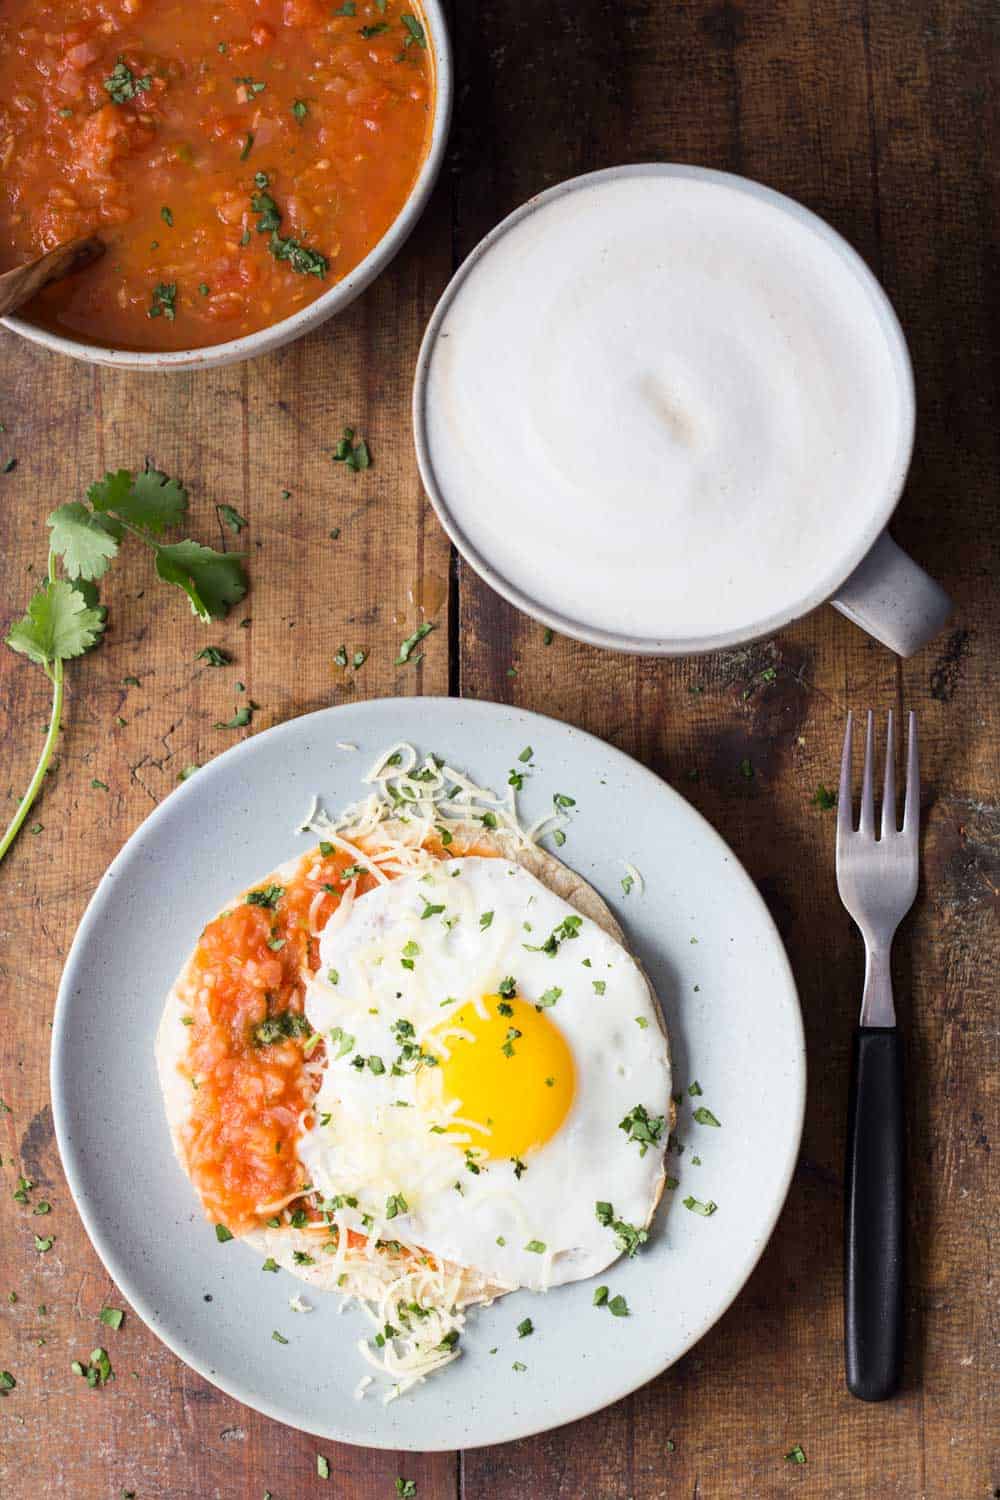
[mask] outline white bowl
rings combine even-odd
[[[435,73],[435,105],[431,138],[421,170],[399,215],[370,252],[347,276],[299,312],[259,331],[209,347],[186,350],[157,352],[116,349],[66,337],[14,315],[0,319],[2,326],[51,351],[96,364],[115,368],[162,371],[192,368],[210,368],[247,360],[285,345],[320,325],[355,300],[392,260],[414,228],[428,200],[442,164],[451,118],[453,87],[451,48],[441,0],[422,0]]]

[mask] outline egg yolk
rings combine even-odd
[[[477,1154],[493,1158],[519,1158],[550,1140],[561,1127],[572,1105],[576,1084],[573,1056],[561,1030],[548,1015],[526,1000],[487,995],[480,1004],[466,1003],[426,1035],[422,1047],[437,1058],[439,1066],[421,1070],[419,1081],[420,1102],[426,1113],[445,1127],[448,1134],[464,1136]],[[443,1112],[457,1105],[453,1117]]]

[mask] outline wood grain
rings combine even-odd
[[[18,1389],[0,1402],[0,1495],[183,1497],[390,1500],[397,1474],[417,1480],[419,1500],[787,1496],[986,1500],[1000,1490],[996,1284],[997,1194],[990,1147],[998,1125],[997,948],[1000,860],[996,499],[1000,413],[996,358],[998,24],[985,0],[719,3],[581,0],[571,7],[530,7],[517,0],[466,0],[454,9],[459,105],[447,171],[423,225],[394,266],[348,313],[302,343],[246,367],[148,378],[94,371],[1,337],[0,456],[19,460],[0,480],[0,599],[5,620],[19,612],[44,561],[44,516],[105,468],[151,459],[190,484],[194,535],[233,545],[213,506],[228,501],[246,517],[252,595],[211,637],[237,659],[222,671],[194,661],[207,636],[136,555],[115,567],[106,644],[71,670],[59,760],[36,814],[45,831],[24,837],[0,869],[0,978],[6,1023],[0,1035],[0,1176],[0,1366],[16,1372]],[[92,1393],[68,1369],[96,1343],[100,1305],[121,1305],[75,1218],[55,1152],[47,1090],[47,1042],[58,975],[82,908],[109,859],[187,764],[206,762],[237,734],[211,728],[238,704],[237,679],[259,705],[251,731],[349,695],[453,691],[517,703],[592,729],[651,765],[705,813],[751,870],[781,928],[801,990],[812,1078],[803,1150],[787,1207],[750,1285],[715,1329],[670,1372],[606,1413],[531,1441],[458,1455],[408,1457],[320,1445],[232,1403],[181,1366],[133,1317],[105,1336],[119,1380]],[[951,631],[916,659],[902,664],[827,609],[760,645],[682,662],[625,659],[542,634],[454,561],[419,489],[409,432],[408,389],[420,332],[451,267],[500,216],[537,190],[581,170],[639,159],[684,159],[745,172],[802,199],[842,230],[884,280],[912,344],[920,405],[918,453],[893,530],[959,601]],[[893,1403],[867,1408],[845,1394],[841,1373],[840,1220],[847,1053],[860,990],[862,952],[833,887],[832,818],[811,800],[834,777],[845,709],[916,707],[922,728],[926,831],[924,887],[897,949],[897,981],[908,1042],[912,1262],[905,1389]],[[7,651],[0,653],[1,789],[11,808],[28,777],[47,718],[43,677]],[[329,460],[345,422],[369,436],[377,466],[356,477]],[[422,617],[422,598],[439,626],[418,669],[394,668],[395,647]],[[43,1221],[9,1198],[22,1169],[54,1205]],[[340,643],[371,654],[357,675],[332,665]],[[57,1243],[38,1256],[31,1237],[41,1223]],[[330,1486],[316,1477],[317,1448],[331,1459]],[[808,1453],[805,1467],[782,1457],[798,1441]]]

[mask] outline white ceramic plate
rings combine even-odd
[[[788,1188],[800,1141],[805,1091],[804,1044],[795,987],[780,939],[753,884],[723,842],[682,798],[636,762],[585,733],[544,717],[486,703],[425,697],[345,705],[296,719],[239,744],[178,788],[142,825],[108,870],[81,923],[66,966],[57,1004],[52,1053],[52,1089],[58,1145],[75,1201],[99,1256],[139,1315],[186,1363],[234,1397],[286,1423],[332,1440],[404,1450],[444,1450],[507,1441],[573,1420],[620,1398],[676,1361],[719,1317],[747,1280],[774,1226]],[[648,1247],[601,1278],[627,1297],[632,1316],[618,1319],[591,1305],[593,1286],[585,1281],[538,1296],[521,1292],[470,1315],[461,1358],[412,1394],[390,1404],[351,1396],[363,1368],[354,1341],[371,1333],[363,1312],[338,1313],[335,1296],[309,1295],[319,1307],[307,1317],[288,1308],[301,1284],[286,1275],[261,1275],[261,1257],[237,1242],[219,1246],[172,1154],[154,1070],[153,1041],[164,995],[207,918],[238,891],[308,844],[293,831],[315,793],[334,809],[358,797],[361,777],[380,749],[401,738],[442,754],[489,785],[502,786],[522,747],[531,744],[537,769],[521,797],[528,818],[542,813],[557,790],[578,799],[562,855],[610,900],[663,998],[673,1047],[676,1089],[697,1078],[721,1129],[697,1125],[685,1091],[677,1130],[686,1150],[671,1161],[681,1187],[665,1194]],[[645,894],[622,892],[623,860],[633,862],[646,878]],[[687,1194],[719,1204],[708,1220],[683,1207]],[[537,1332],[519,1341],[515,1326],[530,1313]]]

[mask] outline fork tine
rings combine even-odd
[[[908,717],[908,743],[907,776],[903,828],[903,832],[915,838],[919,835],[920,810],[919,761],[917,723],[915,713],[911,711]]]
[[[874,713],[868,709],[867,718],[859,832],[874,839]]]
[[[886,753],[881,820],[881,839],[897,832],[896,803],[895,770],[894,715],[890,708],[888,715]]]
[[[838,796],[838,820],[837,827],[838,841],[853,832],[852,791],[851,787],[853,723],[853,713],[849,709],[847,719],[842,755]]]

